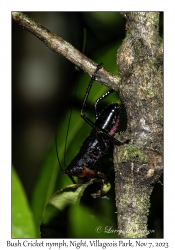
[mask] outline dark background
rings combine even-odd
[[[61,56],[49,50],[41,41],[12,21],[12,162],[21,180],[29,200],[33,187],[37,183],[39,171],[46,155],[55,137],[55,129],[58,121],[58,130],[60,130],[64,119],[72,104],[72,94],[79,77],[83,79],[81,75],[69,61]],[[113,12],[35,12],[25,13],[32,17],[45,27],[59,35],[87,56],[100,63],[101,56],[115,44],[120,45],[125,36],[125,21],[118,12]],[[155,185],[153,193],[151,197],[151,208],[149,218],[149,229],[153,229],[157,232],[149,237],[162,237],[163,233],[163,188],[160,183]],[[83,93],[78,94],[74,106],[74,112],[79,112],[85,91],[79,91]],[[163,15],[161,12],[160,25],[160,33],[163,37]],[[88,207],[89,198],[84,198],[82,202]],[[92,209],[101,209],[97,201]],[[71,147],[79,147],[74,139]],[[109,159],[111,163],[111,170],[109,171],[112,176],[112,154]],[[91,112],[94,107],[90,106],[86,108]],[[110,66],[104,64],[105,69],[110,70]],[[85,89],[90,78],[87,77]],[[114,193],[112,193],[110,200],[114,199]],[[113,208],[115,211],[115,204],[112,204]],[[65,122],[65,130],[68,124]],[[97,88],[102,88],[99,84]],[[82,144],[84,139],[80,139]],[[67,151],[66,156],[70,154]],[[114,66],[115,62],[111,61]],[[61,174],[58,178],[62,178]],[[89,201],[93,204],[92,200]]]

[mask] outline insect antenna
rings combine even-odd
[[[57,158],[59,165],[60,168],[63,173],[64,171],[64,170],[61,165],[61,164],[58,153],[57,139],[57,125],[56,127],[56,131],[55,140],[56,152]]]
[[[73,96],[71,107],[71,109],[69,117],[67,129],[65,142],[64,151],[64,166],[66,166],[66,155],[67,147],[66,149],[68,136],[71,120],[73,109],[73,104],[75,100],[77,88],[78,88],[78,82],[79,78],[78,76],[77,84],[76,84]],[[57,125],[56,128],[55,142],[56,148],[56,153],[59,165],[62,172],[68,175],[68,176],[71,180],[74,183],[72,184],[76,184],[76,183],[74,179],[66,170],[62,168],[58,153],[57,138]]]
[[[76,183],[72,176],[70,175],[62,168],[60,160],[58,153],[57,138],[57,127],[56,129],[55,144],[56,148],[56,152],[57,158],[59,165],[60,168],[63,173],[67,174],[69,178],[70,178],[73,183],[73,184],[77,184]]]
[[[66,170],[62,168],[61,162],[58,154],[58,150],[57,139],[57,125],[56,127],[56,132],[55,139],[56,153],[59,166],[62,172],[68,175],[68,176],[72,182],[73,184],[77,184],[76,183],[72,176],[70,175],[69,174]],[[67,137],[68,131],[66,135],[66,140],[65,145],[67,141]],[[64,162],[65,160],[65,151],[64,153]],[[69,123],[70,123],[70,117],[69,119]],[[69,126],[70,124],[68,124],[68,128]],[[65,148],[66,150],[66,145]],[[71,112],[72,114],[72,111]]]

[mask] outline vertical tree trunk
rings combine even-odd
[[[129,144],[124,146],[115,148],[114,153],[115,175],[116,204],[117,210],[118,228],[121,232],[122,237],[129,238],[146,238],[149,233],[147,229],[147,221],[150,204],[150,196],[153,189],[153,185],[159,180],[163,168],[162,164],[163,144],[163,74],[162,70],[163,54],[163,47],[161,38],[159,36],[159,12],[129,12],[123,14],[127,20],[126,25],[126,37],[118,51],[117,62],[122,79],[121,84],[121,89],[120,94],[126,107],[128,119],[126,137],[131,140]]]
[[[126,37],[118,52],[117,58],[117,62],[121,77],[116,76],[102,69],[97,77],[97,81],[109,87],[116,88],[117,93],[120,88],[120,95],[126,107],[128,119],[127,126],[127,130],[124,136],[130,140],[129,144],[115,148],[114,153],[116,201],[118,225],[118,228],[121,232],[121,236],[127,238],[145,238],[149,233],[147,229],[147,220],[150,204],[150,196],[153,190],[153,186],[158,180],[162,173],[163,137],[163,75],[162,71],[163,53],[163,47],[161,38],[159,36],[159,12],[129,12],[123,14],[127,20],[126,27]],[[62,38],[38,24],[38,23],[19,12],[12,12],[13,19],[41,40],[52,50],[61,54],[90,75],[92,75],[96,67],[96,63],[86,57]]]

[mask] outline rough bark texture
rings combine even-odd
[[[150,196],[153,189],[153,185],[157,182],[160,177],[163,168],[162,164],[163,144],[163,75],[162,71],[163,53],[163,47],[161,38],[159,36],[159,12],[129,12],[123,14],[127,20],[126,25],[126,37],[118,51],[117,62],[121,76],[121,89],[120,94],[126,107],[128,120],[127,125],[127,130],[125,136],[130,139],[130,144],[116,148],[114,152],[116,201],[117,211],[118,226],[122,233],[122,237],[129,238],[145,238],[149,233],[147,230],[147,220],[150,204]]]

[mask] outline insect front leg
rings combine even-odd
[[[100,143],[100,141],[103,141],[100,136],[100,134],[102,134],[107,138],[110,140],[113,140],[116,145],[120,145],[124,144],[112,137],[114,136],[112,136],[105,131],[104,129],[100,128],[85,115],[84,111],[87,101],[92,85],[92,84],[95,80],[96,75],[99,70],[100,70],[101,66],[101,64],[99,65],[97,65],[97,67],[94,73],[91,78],[91,81],[90,81],[87,89],[86,92],[81,109],[81,117],[95,130],[97,134],[97,138],[99,142],[100,146],[102,149],[102,151],[106,149],[105,148],[104,142]],[[112,90],[110,90],[107,92],[99,98],[96,101],[94,105],[95,112],[95,116],[96,120],[98,119],[99,115],[98,109],[97,107],[98,103],[109,95],[114,91]]]
[[[85,96],[84,97],[83,103],[81,109],[81,114],[83,118],[84,113],[84,109],[86,105],[89,94],[93,83],[95,80],[96,75],[97,73],[101,68],[102,66],[100,65],[102,64],[98,65],[97,66],[96,70],[95,70],[93,75],[92,76],[87,89],[86,92]]]
[[[83,102],[81,109],[81,116],[89,125],[95,129],[96,129],[96,127],[94,123],[95,122],[92,122],[89,118],[88,119],[84,113],[84,111],[87,101],[92,85],[95,80],[96,75],[99,70],[100,70],[101,66],[101,64],[99,65],[97,65],[97,67],[93,75],[92,76],[87,89],[86,92]],[[96,114],[96,111],[95,112]]]
[[[94,105],[95,112],[95,116],[97,120],[99,116],[99,114],[97,106],[100,101],[106,98],[106,97],[112,93],[113,93],[113,90],[112,89],[110,90],[104,94],[99,98],[97,99]]]
[[[87,89],[86,92],[83,102],[81,109],[81,113],[80,113],[82,118],[93,128],[98,132],[98,130],[101,131],[101,129],[97,128],[97,127],[94,122],[93,122],[87,117],[86,116],[84,113],[84,111],[87,101],[92,85],[95,80],[96,75],[97,73],[101,68],[101,64],[99,65],[97,65],[97,67],[93,75],[92,76]],[[114,91],[112,90],[110,90],[101,97],[97,99],[94,105],[95,112],[95,116],[97,120],[99,115],[97,108],[97,104],[106,97]]]

